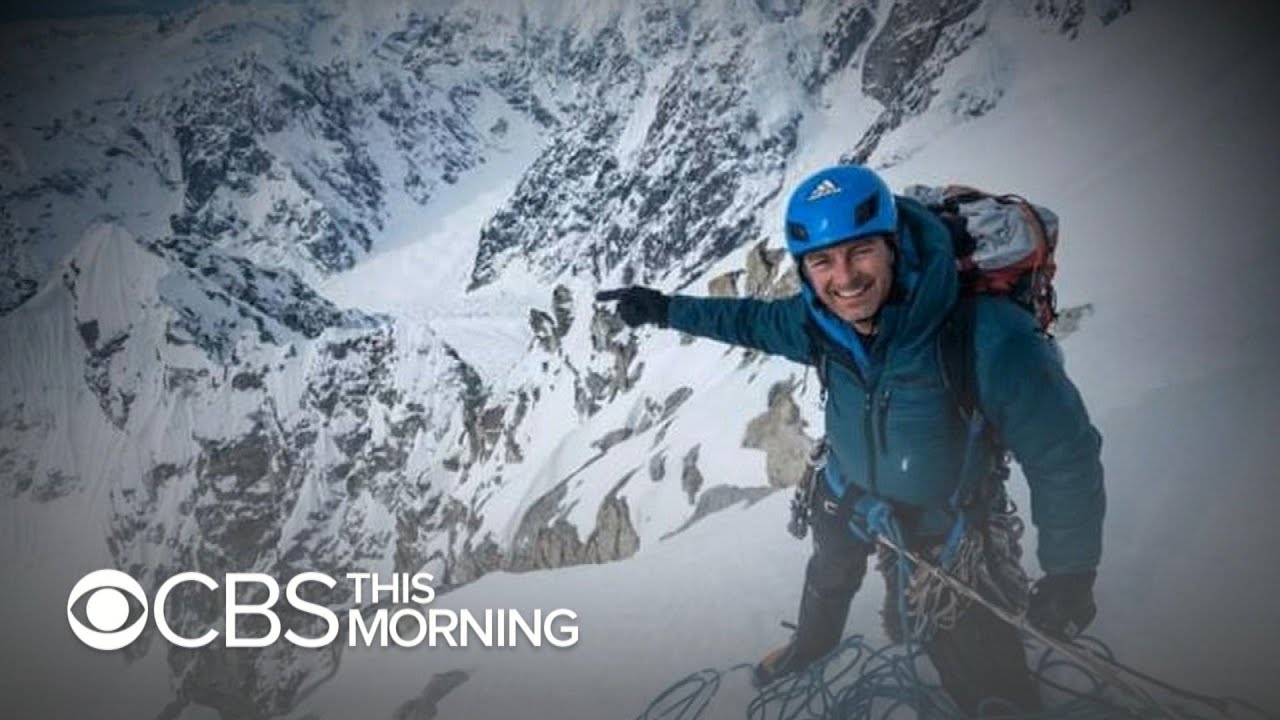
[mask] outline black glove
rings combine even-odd
[[[1032,589],[1026,618],[1036,627],[1047,634],[1061,637],[1072,637],[1083,631],[1095,617],[1097,611],[1092,590],[1096,575],[1093,571],[1044,577],[1037,581]]]
[[[595,299],[602,302],[617,301],[617,311],[624,323],[631,327],[635,327],[646,324],[653,324],[663,327],[667,327],[667,316],[670,297],[662,293],[646,287],[633,286],[625,288],[601,291],[596,294]]]

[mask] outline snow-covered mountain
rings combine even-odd
[[[630,281],[701,293],[780,295],[796,287],[778,235],[781,202],[796,179],[839,158],[870,162],[896,183],[960,180],[1024,193],[1058,209],[1065,220],[1061,291],[1065,305],[1092,303],[1096,313],[1065,346],[1094,414],[1183,410],[1181,383],[1211,383],[1265,363],[1277,325],[1249,308],[1273,293],[1263,245],[1277,166],[1265,115],[1245,109],[1274,56],[1258,18],[1239,8],[1209,23],[1191,8],[1109,2],[773,1],[356,3],[324,1],[212,5],[173,15],[4,25],[0,143],[0,468],[7,575],[25,581],[10,594],[19,648],[36,645],[36,628],[56,628],[61,645],[3,669],[15,692],[45,716],[81,714],[86,698],[112,695],[91,678],[77,694],[29,668],[105,668],[103,659],[76,656],[60,609],[71,583],[90,568],[120,567],[150,588],[176,572],[431,571],[448,602],[495,608],[542,597],[595,610],[561,680],[587,681],[608,650],[589,633],[636,641],[644,669],[619,697],[682,673],[687,641],[664,649],[637,636],[663,631],[660,613],[608,586],[652,593],[661,587],[712,603],[743,592],[684,589],[699,575],[751,589],[750,561],[729,559],[738,537],[781,528],[783,496],[819,426],[817,381],[787,362],[659,332],[633,333],[591,298],[598,287]],[[262,650],[178,650],[149,632],[129,650],[129,671],[108,673],[125,717],[170,710],[190,717],[353,716],[337,702],[404,655],[303,650],[283,644]],[[381,716],[413,698],[432,675],[472,667],[452,710],[459,717],[492,717],[520,694],[495,693],[494,679],[538,664],[548,684],[560,665],[519,653],[504,661],[443,656],[388,683]],[[738,618],[714,620],[718,636],[757,620],[735,643],[704,643],[707,663],[768,646],[776,618],[791,613],[804,548],[753,541],[750,551],[784,565]],[[1143,518],[1140,457],[1174,451],[1146,437],[1117,455],[1112,518]],[[579,704],[547,702],[538,716],[608,713],[608,694],[583,694]],[[223,609],[188,601],[175,626],[204,629]],[[1237,295],[1177,301],[1202,279],[1229,281]],[[711,613],[689,599],[676,626],[690,639]],[[1198,265],[1203,236],[1224,230],[1219,264]],[[1119,414],[1107,444],[1138,438],[1141,421]],[[1227,225],[1199,211],[1228,201],[1239,211]],[[1252,486],[1240,509],[1275,498]],[[1237,387],[1222,411],[1249,400]]]

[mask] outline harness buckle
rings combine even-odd
[[[877,496],[868,493],[860,496],[852,505],[848,525],[851,532],[863,542],[874,545],[876,536],[882,536],[896,542],[900,541],[901,533],[889,502]]]

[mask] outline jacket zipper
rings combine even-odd
[[[890,403],[891,389],[887,389],[880,395],[879,404],[879,411],[877,427],[880,452],[883,456],[888,454],[887,439],[887,415]]]
[[[869,383],[857,366],[844,360],[838,353],[830,352],[824,361],[834,361],[843,364],[850,369],[865,393],[864,406],[864,433],[867,462],[867,485],[872,495],[878,495],[878,486],[876,472],[877,456],[877,447],[888,447],[884,429],[877,430],[878,425],[882,426],[884,422],[876,423],[876,399],[878,394],[877,383]],[[888,390],[886,391],[881,402],[881,406],[886,412],[889,396]]]
[[[866,439],[867,461],[867,479],[871,495],[878,495],[876,475],[875,430],[874,414],[875,404],[875,391],[866,392],[864,403],[864,435]]]

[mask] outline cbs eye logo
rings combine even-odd
[[[80,641],[97,650],[118,650],[134,642],[144,630],[148,614],[146,595],[140,584],[124,573],[113,569],[102,569],[90,573],[77,582],[70,594],[67,606],[67,616],[71,629]],[[142,610],[137,614],[131,609],[130,596]],[[87,622],[82,622],[74,612],[81,603],[81,613]],[[130,617],[136,614],[136,620],[129,624]]]

